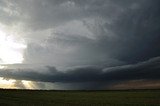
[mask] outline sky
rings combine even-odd
[[[138,88],[160,87],[159,83],[160,83],[160,29],[160,0],[13,0],[0,0],[0,88],[29,89],[56,89],[60,90],[91,89],[91,90],[108,89],[131,88],[137,85]]]

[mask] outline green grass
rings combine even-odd
[[[137,90],[119,91],[41,91],[35,90],[37,91],[29,90],[0,90],[0,106],[160,106],[160,90]]]

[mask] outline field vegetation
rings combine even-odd
[[[42,90],[9,90],[1,89],[0,92],[0,106],[160,106],[160,90],[120,90],[114,91],[110,90],[106,91],[58,91],[50,90],[52,91]]]

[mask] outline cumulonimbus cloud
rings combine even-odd
[[[11,78],[19,80],[26,80],[59,83],[75,83],[81,86],[85,83],[91,87],[95,87],[95,85],[103,86],[103,84],[109,84],[113,82],[117,82],[129,80],[148,79],[159,79],[159,65],[160,45],[159,41],[160,37],[160,17],[159,13],[160,9],[160,0],[108,0],[86,0],[82,1],[78,0],[37,0],[39,1],[31,0],[14,0],[16,1],[8,0],[0,0],[0,24],[3,24],[8,29],[17,29],[14,31],[20,30],[19,37],[25,40],[27,47],[24,51],[23,55],[24,59],[23,63],[33,65],[38,64],[42,64],[47,67],[39,68],[33,68],[28,65],[24,68],[20,67],[13,68],[8,65],[6,69],[0,69],[0,76],[6,78]],[[63,69],[58,68],[63,66]],[[78,67],[72,67],[74,66],[80,66]]]
[[[75,68],[69,68],[68,70],[62,71],[58,70],[54,67],[46,66],[47,70],[44,70],[47,72],[41,73],[43,72],[38,72],[38,70],[34,69],[1,69],[0,72],[0,76],[6,78],[11,78],[19,80],[27,80],[36,81],[49,82],[72,83],[87,83],[85,82],[95,83],[99,82],[100,83],[109,83],[122,81],[133,80],[139,80],[143,79],[152,80],[160,79],[159,77],[160,73],[160,57],[156,57],[146,61],[135,64],[126,65],[111,67],[103,68],[95,66],[83,66]]]

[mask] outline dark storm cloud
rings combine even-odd
[[[119,11],[116,18],[115,18],[113,14],[111,16],[114,20],[111,21],[111,23],[103,22],[102,21],[97,19],[98,22],[95,25],[89,24],[88,25],[92,32],[99,36],[98,37],[98,44],[97,42],[98,48],[95,50],[99,50],[99,51],[104,53],[108,53],[109,56],[120,60],[129,62],[130,63],[141,61],[143,61],[152,57],[159,56],[160,52],[159,50],[160,48],[159,40],[160,38],[159,34],[160,32],[160,23],[159,19],[160,17],[159,13],[160,9],[158,5],[160,4],[159,0],[154,2],[148,1],[143,1],[137,2],[139,1],[132,2],[134,1],[130,2],[124,1],[126,2],[114,2],[119,8],[118,7],[116,8],[118,12],[118,8],[122,9],[122,11]],[[102,19],[107,20],[108,18],[108,12],[107,14],[103,16],[99,15]],[[133,7],[130,5],[134,5],[134,2],[136,6],[137,4],[137,8],[131,8]],[[107,12],[103,11],[101,11],[105,14]],[[109,36],[107,35],[111,35],[111,37]]]
[[[153,58],[147,61],[142,62],[135,64],[119,66],[114,67],[104,68],[96,66],[76,67],[72,68],[74,67],[68,69],[64,71],[60,71],[58,70],[54,67],[47,66],[46,68],[47,68],[46,72],[38,72],[38,70],[32,69],[34,70],[28,69],[14,69],[16,70],[10,69],[1,69],[0,74],[2,77],[7,78],[11,78],[21,80],[26,80],[37,81],[59,83],[74,85],[74,84],[78,86],[80,87],[78,88],[92,88],[92,87],[96,89],[96,85],[100,85],[97,87],[104,87],[104,85],[107,86],[113,83],[118,82],[132,80],[146,80],[144,79],[151,80],[158,80],[160,75],[160,57],[155,57],[157,58]]]
[[[113,60],[113,65],[115,60],[120,62],[118,63],[135,63],[140,61],[144,61],[150,58],[154,57],[159,56],[160,52],[160,46],[159,42],[160,36],[159,37],[160,29],[160,23],[159,19],[160,17],[159,13],[160,9],[159,5],[160,3],[158,0],[153,1],[151,0],[133,0],[129,1],[125,0],[124,1],[112,0],[90,0],[82,1],[74,0],[76,1],[69,0],[71,1],[62,1],[58,2],[50,3],[52,1],[39,2],[34,6],[35,12],[34,11],[30,13],[33,20],[28,20],[30,24],[34,24],[31,28],[43,27],[42,29],[50,28],[54,28],[54,30],[50,35],[46,37],[46,46],[42,47],[39,43],[35,44],[35,42],[28,44],[29,45],[26,51],[26,59],[40,62],[44,60],[48,64],[50,63],[63,65],[68,63],[70,67],[71,64],[79,65],[90,64],[99,64],[108,63],[108,61]],[[43,5],[50,5],[49,7],[43,8],[42,9]],[[37,52],[34,50],[40,47]],[[33,54],[35,54],[35,59],[33,59]],[[40,4],[44,4],[42,5],[39,7]],[[46,12],[48,9],[49,13]],[[45,34],[41,36],[46,36]],[[51,5],[54,5],[53,8]],[[51,60],[57,61],[55,62]],[[72,8],[72,10],[69,9]],[[66,19],[60,19],[65,18]]]
[[[43,31],[47,29],[54,29],[54,30],[47,41],[46,45],[49,51],[45,47],[41,47],[40,43],[45,39],[48,39],[48,35],[44,33],[45,34],[40,35],[33,32],[33,34],[24,36],[30,41],[27,41],[28,47],[26,50],[25,60],[29,62],[33,61],[38,62],[45,60],[46,64],[52,63],[52,60],[55,60],[61,64],[63,60],[66,64],[66,61],[71,60],[70,64],[77,63],[76,65],[83,64],[99,64],[106,63],[111,59],[123,62],[131,63],[145,60],[159,55],[159,43],[158,43],[160,27],[159,14],[160,9],[158,0],[153,1],[151,0],[133,0],[129,1],[125,0],[121,1],[115,0],[87,0],[83,1],[75,0],[41,0],[37,1],[31,0],[28,1],[24,0],[17,0],[16,2],[11,0],[7,1],[2,0],[0,5],[2,6],[0,10],[2,14],[1,21],[5,23],[21,23],[25,26],[25,30],[29,29],[33,31]],[[54,49],[56,48],[52,46],[56,41],[59,49]],[[66,30],[63,28],[57,26],[65,26]],[[35,42],[37,39],[40,41],[35,44]],[[72,52],[65,52],[69,49]],[[87,30],[91,33],[89,36]],[[34,53],[37,55],[33,58]],[[76,28],[77,23],[81,23],[77,26]],[[72,21],[78,21],[75,23]],[[40,36],[35,38],[34,36]],[[70,32],[68,26],[71,30]],[[75,60],[80,60],[76,62]],[[79,30],[83,28],[83,30]],[[45,57],[41,59],[41,57]]]
[[[47,66],[56,66],[54,67],[45,67],[44,70],[29,67],[25,68],[13,69],[8,67],[7,69],[0,69],[0,76],[3,77],[12,78],[22,80],[27,80],[47,82],[65,83],[67,87],[76,85],[80,88],[92,88],[103,85],[126,80],[151,79],[159,79],[158,76],[160,75],[159,68],[160,42],[159,44],[160,34],[160,14],[159,16],[160,8],[160,0],[93,0],[35,0],[17,0],[16,2],[11,0],[6,1],[2,0],[0,3],[0,22],[7,25],[10,24],[15,24],[15,26],[20,23],[24,30],[21,36],[26,42],[27,47],[24,52],[24,63],[28,63],[33,65],[37,63],[40,63]],[[63,69],[58,69],[59,67],[63,67]],[[72,66],[80,66],[73,68]],[[65,67],[72,67],[69,69]],[[132,64],[130,65],[124,65],[126,64]]]
[[[155,1],[154,3],[141,9],[141,8],[135,11],[129,10],[123,14],[121,14],[122,16],[110,26],[106,25],[108,27],[117,35],[118,35],[118,42],[116,46],[116,49],[119,49],[119,52],[115,53],[113,53],[114,56],[118,56],[116,57],[126,61],[140,61],[151,58],[152,57],[159,56],[160,53],[159,48],[160,50],[160,45],[158,39],[160,39],[159,32],[160,34],[160,23],[159,19],[160,17],[159,13],[160,9],[158,5],[159,5],[160,2],[159,1]]]
[[[25,24],[26,28],[32,30],[42,30],[54,27],[58,25],[63,24],[66,22],[83,17],[84,15],[83,11],[79,8],[74,6],[74,2],[73,2],[69,0],[40,0],[36,1],[32,0],[18,0],[14,1],[11,0],[7,1],[3,1],[3,4],[4,8],[2,8],[2,12],[7,6],[7,8],[9,11],[9,12],[4,11],[4,17],[2,17],[3,21],[6,22],[8,21],[3,19],[10,17],[14,19],[11,19],[12,22],[20,22],[24,24]],[[10,14],[10,12],[12,12],[14,11],[18,14]]]

